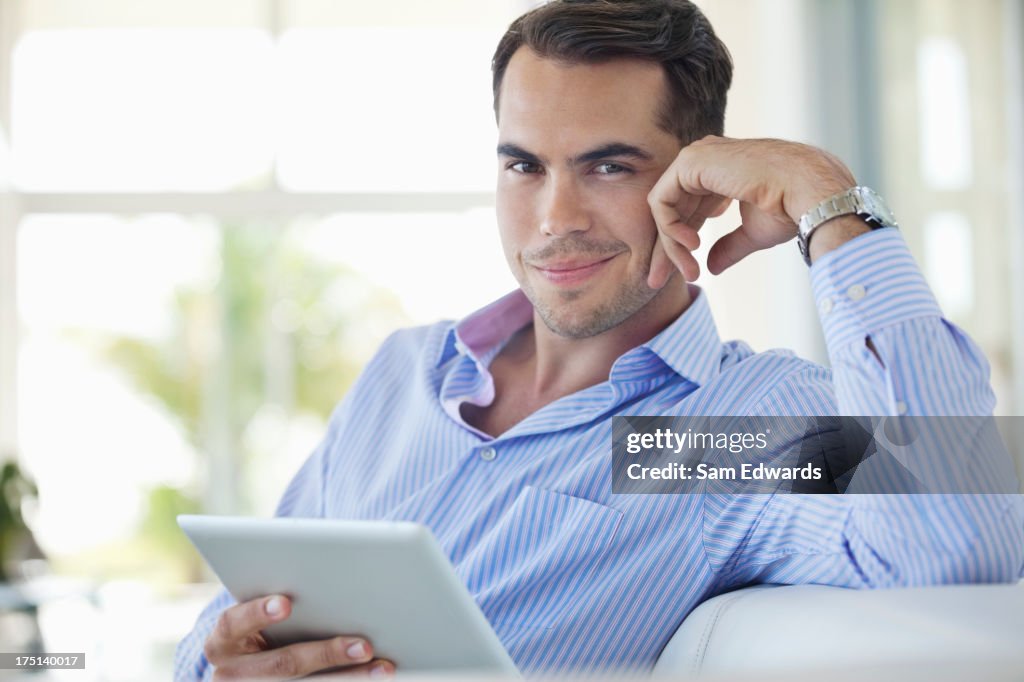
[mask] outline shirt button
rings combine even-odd
[[[896,406],[897,410],[900,415],[906,414],[908,407],[906,403],[902,401],[897,401]]]
[[[831,297],[825,297],[820,303],[820,309],[822,314],[825,315],[829,314],[833,308],[833,301]]]
[[[479,454],[481,458],[485,461],[491,461],[495,459],[497,454],[495,449],[492,447],[486,447],[481,450]]]
[[[864,286],[858,284],[852,286],[848,288],[847,293],[848,296],[851,300],[856,301],[863,299],[866,295],[866,290]]]

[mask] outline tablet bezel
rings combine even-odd
[[[238,602],[273,594],[287,594],[292,600],[292,613],[288,620],[263,630],[265,638],[275,646],[341,635],[367,636],[377,657],[389,658],[404,672],[472,671],[506,675],[518,673],[514,663],[427,527],[406,521],[353,521],[324,519],[181,515],[177,522],[224,585]]]

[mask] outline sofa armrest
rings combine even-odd
[[[818,585],[749,587],[710,599],[691,613],[664,649],[654,670],[655,675],[766,673],[848,666],[950,662],[997,662],[1024,666],[1024,581],[1015,585],[961,585],[915,588],[856,590]]]

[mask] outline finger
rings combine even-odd
[[[689,215],[682,214],[682,221],[694,229],[699,230],[707,219],[720,216],[724,213],[733,201],[727,197],[715,194],[709,194],[700,197],[692,211]]]
[[[656,182],[648,196],[649,203],[654,204],[658,203],[678,207],[684,217],[693,212],[705,196],[714,195],[713,201],[717,204],[717,197],[729,197],[734,195],[727,186],[717,187],[714,182],[714,173],[708,173],[710,159],[714,159],[715,166],[719,166],[728,162],[718,152],[718,148],[729,142],[725,137],[715,140],[701,140],[693,143],[682,149],[675,159]]]
[[[761,249],[750,238],[742,224],[735,229],[722,237],[715,242],[709,251],[707,259],[708,268],[711,273],[717,275],[738,262],[750,254]]]
[[[677,181],[676,166],[679,162],[677,158],[658,179],[648,194],[648,202],[657,219],[657,212],[670,209],[674,215],[678,216],[677,206],[683,198],[685,194]]]
[[[668,257],[675,266],[684,276],[687,282],[695,281],[699,276],[700,269],[698,264],[691,252],[682,245],[670,239],[665,239],[663,245]]]
[[[667,233],[692,251],[700,247],[697,233],[709,217],[716,217],[725,212],[732,200],[728,197],[700,190],[696,194],[686,191],[680,186],[681,178],[673,171],[674,167],[682,162],[680,157],[659,180],[649,194],[648,199],[651,211],[659,230]]]
[[[683,243],[690,251],[699,248],[700,240],[697,230],[683,221],[676,207],[671,205],[656,202],[651,205],[651,211],[660,234],[667,235],[676,241]]]
[[[368,673],[373,676],[393,676],[396,671],[396,667],[394,663],[387,659],[377,659],[367,664]]]
[[[665,252],[662,242],[663,237],[660,233],[653,248],[647,284],[652,289],[659,290],[665,286],[669,280],[674,269],[674,265]]]
[[[784,210],[782,189],[766,179],[774,173],[786,173],[788,168],[779,169],[771,167],[772,163],[785,164],[790,157],[777,151],[770,153],[765,149],[779,146],[775,142],[760,140],[737,140],[724,137],[708,136],[686,146],[655,185],[649,198],[677,203],[683,194],[698,196],[716,195],[752,204],[774,215]],[[722,211],[728,206],[720,206]]]
[[[363,677],[368,676],[376,678],[391,677],[395,675],[396,671],[396,667],[394,663],[387,659],[373,659],[370,662],[338,670],[314,673],[308,677],[316,678],[326,676],[330,679],[334,679],[338,677]]]
[[[228,608],[220,616],[204,648],[204,653],[209,661],[214,664],[226,656],[232,656],[241,653],[250,653],[261,648],[262,637],[259,632],[273,623],[285,620],[290,614],[291,607],[290,600],[281,594],[248,601]]]
[[[700,240],[697,231],[679,220],[679,215],[674,206],[655,202],[650,206],[658,231],[658,236],[653,249],[647,285],[653,289],[662,289],[670,280],[675,261],[686,262],[689,250],[684,249],[686,256],[679,254],[674,260],[667,252],[670,244],[681,242],[690,249],[699,248]],[[695,259],[692,266],[687,266],[692,273],[696,265]],[[693,260],[691,255],[688,260]]]
[[[660,204],[680,208],[684,212],[691,212],[700,201],[700,197],[712,193],[697,183],[692,182],[688,177],[694,169],[695,156],[690,149],[683,149],[680,153],[657,180],[648,195],[649,204]]]
[[[700,246],[701,240],[697,229],[689,224],[681,222],[676,222],[666,226],[661,230],[662,234],[681,244],[687,249],[691,251],[697,250]]]
[[[681,231],[688,226],[683,222],[681,214],[675,205],[656,201],[650,204],[651,208],[651,212],[658,230],[662,233],[667,232],[674,235],[676,231]]]
[[[702,198],[700,205],[698,209],[699,213],[707,218],[718,217],[724,214],[733,201],[731,198],[716,194],[710,194]]]
[[[396,667],[394,663],[386,659],[374,659],[368,663],[350,668],[340,671],[338,675],[347,677],[352,676],[370,676],[375,678],[384,677],[393,677],[396,671]]]
[[[217,667],[215,679],[285,679],[301,677],[332,668],[345,668],[345,672],[372,661],[372,647],[363,638],[340,636],[325,640],[298,643],[279,648],[229,659],[222,665]],[[365,666],[365,672],[369,672],[370,666]]]

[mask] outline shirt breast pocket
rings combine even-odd
[[[499,632],[513,628],[548,628],[553,626],[562,614],[586,592],[590,590],[600,570],[600,561],[609,549],[621,518],[620,512],[604,505],[562,493],[527,486],[506,511],[459,564],[458,569],[488,619]]]

